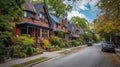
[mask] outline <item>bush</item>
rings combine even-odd
[[[28,47],[26,51],[27,56],[28,55],[32,55],[33,51],[33,47]]]
[[[15,54],[15,56],[19,56],[19,54],[21,54],[21,51],[22,53],[26,53],[27,55],[32,55],[33,52],[33,47],[32,46],[34,45],[35,42],[33,38],[30,38],[30,36],[26,34],[26,35],[22,35],[22,36],[16,36],[13,39],[14,44],[13,45],[14,47],[17,47],[17,48],[14,48],[14,51],[11,52],[15,52],[13,54]],[[19,52],[20,52],[20,53]],[[18,55],[17,55],[18,54]]]
[[[25,35],[21,36],[16,36],[16,38],[17,40],[22,42],[22,45],[32,45],[36,42],[35,41],[34,39],[29,37],[29,35]]]
[[[60,38],[56,36],[52,36],[51,35],[50,40],[53,45],[59,45],[60,41],[59,43],[60,39]]]
[[[63,31],[59,31],[57,34],[58,37],[63,38],[64,34],[64,32]]]
[[[26,53],[22,52],[20,52],[19,55],[20,59],[21,58],[27,57]]]
[[[50,46],[49,49],[49,51],[54,51],[62,49],[58,46]]]
[[[79,42],[75,40],[71,40],[70,43],[71,46],[77,46],[81,44]]]
[[[45,49],[48,49],[51,45],[52,44],[48,41],[50,40],[45,39],[42,41]]]

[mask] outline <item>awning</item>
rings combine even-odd
[[[31,27],[41,28],[45,29],[49,29],[51,28],[47,27],[37,24],[30,22],[19,22],[21,23],[17,23],[16,26],[19,27],[27,26],[27,25]]]

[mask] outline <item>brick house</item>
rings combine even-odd
[[[69,22],[70,21],[66,21],[65,24],[65,25],[68,29],[68,31],[69,33],[65,35],[67,39],[78,39],[80,37],[81,31],[80,27],[78,26],[74,26],[74,24]]]
[[[40,43],[41,40],[45,38],[49,39],[50,34],[50,30],[52,30],[52,25],[50,17],[48,13],[48,11],[46,7],[45,3],[38,4],[34,5],[28,2],[26,2],[26,3],[22,5],[25,7],[24,12],[24,18],[23,22],[21,22],[17,23],[15,28],[13,30],[13,35],[17,35],[28,34],[33,38],[34,38],[37,43]]]
[[[57,36],[57,33],[60,31],[64,31],[62,32],[66,33],[64,34],[64,39],[65,37],[65,34],[66,34],[68,33],[68,29],[65,25],[65,24],[64,20],[66,20],[58,17],[56,17],[52,15],[50,15],[52,23],[53,23],[53,30],[51,31],[51,35],[53,35]]]

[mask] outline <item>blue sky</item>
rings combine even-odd
[[[68,12],[68,17],[66,17],[70,20],[72,17],[77,16],[84,18],[85,18],[89,21],[87,22],[92,22],[97,16],[100,12],[100,9],[96,6],[95,5],[100,1],[98,0],[76,0],[76,2],[72,2],[72,0],[71,1],[65,0],[64,1],[64,3],[70,5],[74,6],[73,7],[72,11],[70,12]]]

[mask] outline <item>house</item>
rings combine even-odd
[[[28,2],[26,2],[26,3],[22,5],[25,7],[24,12],[24,18],[23,16],[24,20],[21,22],[17,23],[15,28],[13,30],[13,35],[19,35],[28,34],[33,38],[35,39],[36,43],[40,43],[41,40],[45,38],[49,39],[50,34],[50,30],[52,30],[52,25],[50,17],[48,11],[46,7],[46,4],[44,3],[36,4],[34,5]]]
[[[80,31],[81,31],[80,27],[78,25],[77,27],[73,25],[75,24],[71,23],[69,22],[71,21],[67,21],[66,20],[65,25],[68,29],[68,32],[70,32],[65,35],[66,39],[78,39],[81,33]]]
[[[67,32],[68,34],[68,29],[65,25],[65,24],[64,20],[66,20],[58,17],[56,17],[52,15],[50,15],[52,22],[54,25],[53,26],[53,30],[51,31],[51,35],[53,35],[57,36],[58,34],[58,32],[63,31],[65,34],[64,33],[64,37],[65,39],[65,35]]]

